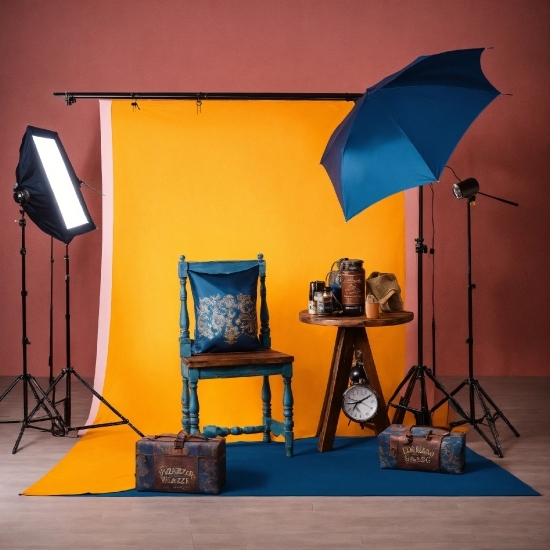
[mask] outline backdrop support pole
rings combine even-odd
[[[79,99],[98,99],[121,100],[126,99],[134,102],[139,99],[148,100],[192,100],[200,102],[206,100],[219,100],[223,101],[234,100],[262,100],[267,101],[272,100],[295,101],[356,101],[365,93],[292,93],[284,92],[280,93],[274,92],[53,92],[54,97],[62,97],[68,106],[72,105]]]

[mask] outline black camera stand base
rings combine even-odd
[[[18,376],[0,397],[0,402],[16,387],[19,382],[23,382],[24,404],[24,410],[23,419],[19,420],[2,420],[0,423],[18,423],[25,427],[32,428],[44,432],[48,432],[56,436],[64,436],[64,424],[63,419],[52,402],[33,376],[28,374],[23,374]],[[31,413],[32,414],[28,414],[28,389],[29,387],[37,404]],[[37,424],[43,422],[51,422],[50,428],[46,428]],[[20,439],[18,438],[11,454],[16,454]],[[45,416],[35,417],[40,408],[43,410]]]
[[[425,366],[413,366],[390,398],[387,404],[396,409],[391,423],[399,424],[403,423],[406,412],[410,412],[414,415],[416,425],[431,426],[433,412],[443,403],[448,400],[453,408],[462,415],[464,419],[468,418],[466,413],[460,405],[433,374],[431,370]],[[444,400],[430,409],[427,402],[426,383],[426,379],[430,380],[439,391],[445,395]],[[415,387],[418,382],[420,386],[420,408],[416,408],[409,405]],[[401,390],[408,383],[404,394],[400,399],[398,403],[393,402]]]
[[[26,428],[33,427],[30,422],[36,422],[34,416],[38,411],[40,407],[44,407],[44,400],[49,403],[57,415],[62,433],[56,435],[66,435],[70,432],[83,430],[121,425],[127,425],[141,437],[145,435],[137,429],[130,421],[121,414],[83,378],[77,372],[72,366],[64,368],[31,412],[27,420],[22,423],[21,429],[12,453],[15,454],[17,450]],[[77,426],[71,426],[71,377],[74,376],[102,403],[110,409],[121,420],[106,423]],[[49,398],[49,394],[54,391],[59,382],[65,378],[67,394],[64,398],[53,404]],[[62,418],[56,407],[59,403],[63,403],[64,407],[64,418]]]
[[[503,454],[495,422],[499,417],[504,421],[516,437],[521,437],[519,433],[513,426],[483,388],[477,379],[469,378],[461,383],[451,394],[453,396],[460,392],[465,386],[469,386],[470,414],[466,419],[455,421],[450,423],[451,428],[458,426],[469,424],[474,428],[487,443],[496,455],[503,459]],[[477,397],[479,404],[481,408],[482,416],[478,417],[475,411],[475,397]],[[493,441],[479,426],[487,426],[491,433]],[[495,412],[491,412],[490,405]]]

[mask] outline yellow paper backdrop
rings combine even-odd
[[[331,182],[320,162],[328,138],[353,105],[346,102],[204,101],[198,114],[195,102],[139,101],[140,110],[133,110],[128,101],[112,103],[114,186],[113,265],[111,319],[107,367],[103,396],[146,435],[181,430],[181,382],[179,352],[179,281],[176,268],[181,253],[190,261],[255,258],[260,251],[267,261],[267,292],[273,348],[295,356],[293,381],[295,438],[315,435],[327,381],[336,329],[300,324],[297,313],[307,307],[309,281],[324,278],[334,260],[343,257],[364,259],[365,271],[393,271],[405,289],[404,206],[402,193],[376,204],[346,223]],[[81,477],[72,491],[67,487],[56,493],[121,490],[134,487],[133,443],[137,437],[127,426],[97,430],[85,436],[59,466],[66,469],[52,472],[49,480],[62,485],[69,469],[73,478],[79,478],[84,454],[103,464],[103,483],[92,484]],[[199,384],[201,425],[256,425],[261,422],[261,378],[204,381]],[[368,334],[386,400],[402,379],[405,360],[405,326],[369,329]],[[273,416],[282,418],[282,380],[272,377]],[[364,435],[368,433],[341,418],[338,435]],[[38,483],[25,494],[53,494],[52,483]],[[102,405],[99,410],[97,423],[117,419]],[[124,441],[126,452],[117,451],[118,458],[110,460],[111,449],[117,440]],[[250,441],[261,436],[240,436]],[[193,318],[192,301],[188,311]]]

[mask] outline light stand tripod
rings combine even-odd
[[[424,365],[423,356],[423,256],[427,251],[423,236],[423,189],[421,185],[418,189],[419,197],[419,237],[415,239],[418,258],[417,292],[418,298],[417,332],[418,340],[418,363],[410,369],[387,403],[396,409],[392,422],[398,424],[402,424],[407,411],[414,413],[416,425],[432,426],[432,415],[437,407],[429,408],[426,391],[426,379],[431,380],[437,389],[446,396],[443,402],[449,400],[451,404],[463,417],[467,418],[466,414],[458,403],[435,376],[431,369]],[[419,385],[420,408],[415,408],[409,405],[417,381]],[[404,394],[397,403],[392,402],[407,383],[407,387]]]
[[[63,435],[63,420],[57,411],[54,405],[40,386],[34,376],[28,374],[28,366],[27,347],[30,343],[27,334],[27,309],[26,300],[27,296],[26,283],[26,246],[25,233],[26,225],[25,212],[22,207],[20,211],[21,217],[19,224],[21,228],[21,241],[22,287],[21,293],[22,301],[22,334],[23,356],[23,367],[22,372],[0,396],[0,403],[14,389],[19,382],[23,382],[23,420],[2,420],[0,423],[21,423],[31,428],[57,435]],[[30,389],[36,402],[36,407],[29,416],[28,389]],[[19,204],[23,206],[27,197],[23,194],[13,194]],[[50,420],[52,426],[48,429],[33,424]],[[34,418],[38,409],[43,409],[45,416]],[[16,453],[16,446],[12,452]]]
[[[65,397],[54,404],[64,403],[64,413],[62,421],[64,432],[63,436],[71,431],[75,431],[126,424],[137,433],[141,438],[145,436],[123,416],[89,384],[78,373],[71,364],[70,305],[70,286],[69,257],[68,244],[66,244],[66,252],[64,257],[66,264],[65,286],[66,308],[65,321],[66,319],[66,366],[56,378],[30,414],[28,421],[22,423],[21,429],[13,451],[16,452],[26,427],[30,427],[30,423],[38,410],[42,406],[44,400],[49,400],[48,395],[52,393],[60,382],[65,378]],[[112,422],[79,426],[72,426],[71,422],[72,408],[72,376],[75,376],[93,395],[113,412],[121,420]]]
[[[467,247],[468,269],[468,338],[465,342],[469,345],[468,354],[469,362],[468,377],[456,389],[451,392],[451,396],[455,395],[467,385],[469,389],[469,413],[464,419],[453,422],[449,425],[453,427],[468,424],[472,425],[475,429],[489,445],[495,454],[502,459],[503,455],[495,422],[500,417],[518,438],[520,435],[482,387],[478,380],[474,378],[473,353],[473,290],[477,287],[472,282],[471,255],[471,207],[475,206],[476,195],[472,194],[463,197],[467,199]],[[463,182],[469,182],[479,194],[516,206],[519,204],[479,192],[477,181],[472,178]],[[482,416],[478,417],[476,413],[475,396],[478,400],[482,411]],[[493,442],[479,426],[484,425],[489,427],[493,440]],[[435,409],[447,400],[443,399],[433,408]],[[455,191],[457,198],[462,198]],[[494,409],[493,414],[488,404]],[[469,181],[473,180],[475,184]]]

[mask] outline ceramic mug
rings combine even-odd
[[[380,314],[380,309],[379,302],[369,302],[368,300],[365,304],[365,309],[366,317],[370,319],[378,319]]]

